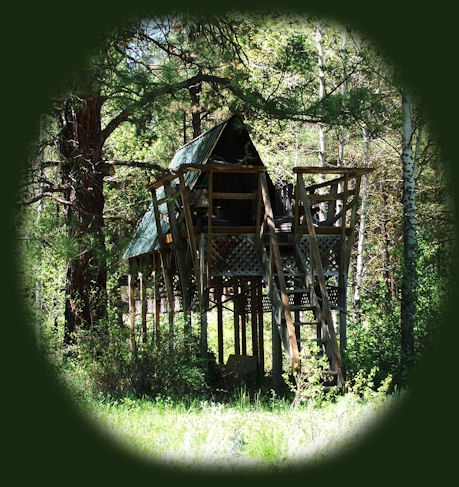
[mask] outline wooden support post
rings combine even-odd
[[[200,280],[200,271],[199,254],[197,248],[196,240],[192,220],[191,211],[188,198],[190,193],[187,191],[183,174],[180,174],[179,178],[180,180],[180,189],[183,206],[185,215],[186,229],[188,238],[188,242],[190,249],[192,259],[193,269],[195,276],[196,282],[196,286],[198,290],[199,295],[199,299],[201,299],[200,294],[201,289]]]
[[[251,307],[251,328],[252,350],[252,356],[257,357],[257,361],[259,364],[258,347],[258,321],[257,298],[257,281],[253,279],[250,283],[251,289],[251,297],[250,301]]]
[[[147,268],[145,258],[142,261],[141,269],[139,273],[140,300],[141,316],[142,341],[143,343],[147,343],[147,301],[146,290]]]
[[[258,334],[259,344],[258,349],[259,347],[259,362],[260,366],[259,368],[261,377],[265,376],[264,375],[265,364],[264,355],[264,325],[263,320],[264,322],[263,303],[263,292],[261,279],[257,288],[257,292],[258,320],[259,333]]]
[[[247,284],[245,279],[241,279],[241,295],[239,303],[240,303],[240,309],[239,309],[241,328],[241,341],[242,355],[247,355],[247,333],[246,329],[247,325],[246,318],[247,317],[246,310],[246,304]]]
[[[169,182],[167,182],[164,186],[167,199],[167,203],[169,222],[171,229],[173,240],[172,248],[176,259],[183,304],[184,315],[185,319],[185,326],[187,326],[190,309],[190,286],[189,273],[186,265],[185,254],[185,242],[181,239],[176,216],[175,198]],[[184,334],[189,335],[192,331],[186,329]]]
[[[280,392],[282,376],[282,359],[281,344],[279,332],[277,323],[281,320],[280,314],[278,310],[273,310],[272,313],[272,368],[273,384],[273,388],[276,393]],[[279,315],[276,317],[277,312]]]
[[[160,214],[155,190],[153,189],[151,192],[156,226],[157,230],[159,246],[159,251],[163,276],[168,300],[169,310],[170,343],[172,346],[172,341],[174,325],[175,298],[174,300],[172,283],[166,259],[167,249],[164,240],[164,235],[162,231]]]
[[[218,284],[215,289],[215,293],[217,304],[217,328],[218,350],[218,360],[219,364],[224,364],[224,352],[223,329],[223,308],[222,304],[223,296],[223,280],[222,278],[218,280]]]
[[[160,345],[160,324],[161,302],[161,298],[159,289],[160,269],[159,255],[157,251],[154,254],[154,299],[155,321],[155,342],[157,347],[161,346]]]
[[[305,186],[301,175],[299,174],[298,181],[301,196],[303,201],[305,221],[309,232],[310,240],[310,248],[312,252],[312,260],[314,261],[322,300],[322,310],[330,340],[332,351],[332,365],[335,369],[337,373],[337,383],[338,387],[342,387],[344,383],[342,372],[341,356],[337,344],[336,334],[332,317],[328,294],[322,267],[320,253],[309,204]]]
[[[210,281],[211,273],[212,257],[211,259],[212,252],[211,254],[212,226],[213,202],[213,178],[214,172],[211,170],[209,173],[208,199],[208,214],[207,237],[207,264],[206,273],[208,282]]]
[[[284,341],[284,345],[294,371],[298,370],[300,366],[298,352],[298,345],[296,340],[294,324],[290,311],[286,286],[285,278],[282,266],[279,247],[276,236],[274,218],[267,185],[266,176],[264,173],[260,173],[260,178],[265,210],[270,236],[271,247],[273,255],[278,278],[280,299],[282,303],[283,317],[285,323],[286,337]]]
[[[136,338],[135,333],[136,324],[135,293],[135,278],[133,274],[133,270],[131,268],[128,277],[129,300],[130,322],[130,349],[133,356],[136,356],[137,352]]]
[[[205,266],[205,259],[201,258],[200,260],[201,290],[201,295],[202,297],[200,305],[201,325],[201,349],[202,365],[206,376],[208,372],[208,355],[207,332],[207,313],[209,297],[209,291],[207,287],[206,271]],[[200,255],[204,256],[205,240],[205,234],[201,234],[200,245]]]
[[[349,174],[344,174],[343,193],[343,201],[341,221],[340,262],[339,260],[338,289],[338,304],[340,308],[339,313],[339,325],[340,347],[340,352],[341,356],[344,356],[347,343],[347,316],[346,309],[347,279],[346,272],[347,272],[345,263],[347,246],[346,237],[346,222],[349,186]],[[344,378],[344,369],[343,371],[343,380]]]
[[[301,338],[300,333],[300,325],[298,324],[300,321],[300,311],[295,309],[294,313],[295,329],[295,334],[298,344],[298,348],[299,352],[301,351],[301,347],[300,338]],[[294,294],[294,304],[297,305],[301,304],[301,295],[299,294]]]
[[[240,303],[239,291],[237,283],[235,283],[233,289],[233,295],[234,317],[234,341],[235,355],[240,355],[240,325],[239,310],[240,306],[239,301]]]

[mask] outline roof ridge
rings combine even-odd
[[[172,159],[173,160],[176,154],[184,148],[194,143],[199,139],[203,137],[215,129],[226,123],[232,118],[236,115],[234,114],[229,117],[223,121],[211,128],[196,137],[189,142],[183,145],[175,151],[174,156]]]

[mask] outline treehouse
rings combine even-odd
[[[231,333],[234,338],[234,352],[227,361],[248,360],[256,365],[260,377],[265,369],[265,334],[271,333],[273,379],[275,388],[279,387],[284,357],[292,370],[299,371],[310,357],[301,352],[308,341],[317,344],[321,354],[326,356],[329,366],[324,372],[324,383],[344,385],[344,377],[341,356],[346,346],[346,296],[347,276],[354,236],[361,178],[371,170],[364,168],[322,167],[294,167],[294,183],[280,191],[275,188],[242,120],[235,115],[180,148],[165,173],[148,184],[153,199],[123,257],[129,261],[128,285],[131,315],[131,349],[136,352],[136,290],[139,289],[142,330],[146,338],[147,312],[146,280],[154,276],[153,308],[155,337],[159,341],[161,312],[169,313],[169,331],[173,330],[175,313],[184,312],[185,334],[191,333],[191,309],[199,310],[202,359],[205,368],[208,360],[208,311],[217,310],[218,362],[224,362],[224,333]],[[224,327],[223,312],[233,314],[231,330]],[[271,313],[271,326],[264,331],[265,313]]]

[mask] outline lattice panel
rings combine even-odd
[[[338,305],[338,287],[336,286],[327,286],[328,296],[329,294],[329,300],[332,307],[337,307]]]
[[[338,272],[339,267],[340,249],[341,237],[338,235],[316,235],[324,274]],[[299,247],[301,255],[307,265],[309,265],[310,259],[310,239],[309,235],[303,235]]]
[[[282,267],[284,274],[289,275],[300,275],[301,273],[295,260],[294,256],[288,256],[281,256]]]
[[[255,251],[254,236],[245,234],[213,234],[211,238],[211,276],[261,276],[262,272],[258,257]]]

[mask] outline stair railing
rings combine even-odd
[[[295,245],[297,245],[303,233],[304,226],[306,226],[309,234],[311,261],[311,291],[313,299],[318,299],[314,290],[312,279],[314,274],[312,269],[316,270],[322,303],[321,309],[323,318],[325,322],[330,340],[332,363],[332,368],[337,372],[337,383],[338,387],[343,387],[344,381],[342,371],[342,365],[340,352],[338,347],[336,334],[332,317],[329,297],[325,281],[317,238],[312,218],[311,209],[311,205],[307,193],[302,174],[297,171],[297,188],[296,203],[297,209],[296,214],[298,215],[299,200],[301,200],[303,205],[303,221],[302,225],[297,224],[300,222],[295,222],[296,232],[296,240]]]
[[[261,253],[261,257],[264,281],[276,312],[281,308],[285,321],[285,329],[284,331],[281,323],[277,323],[282,342],[283,342],[287,357],[294,371],[298,371],[300,366],[298,347],[294,325],[290,310],[285,278],[282,266],[279,247],[275,230],[274,218],[265,173],[259,173],[259,210],[261,203],[264,210],[264,217],[261,222],[261,210],[257,211],[257,246]],[[263,244],[263,237],[267,226],[269,234],[270,259],[267,254]],[[279,288],[276,286],[272,273],[272,263],[277,274]],[[275,312],[277,322],[281,313]]]

